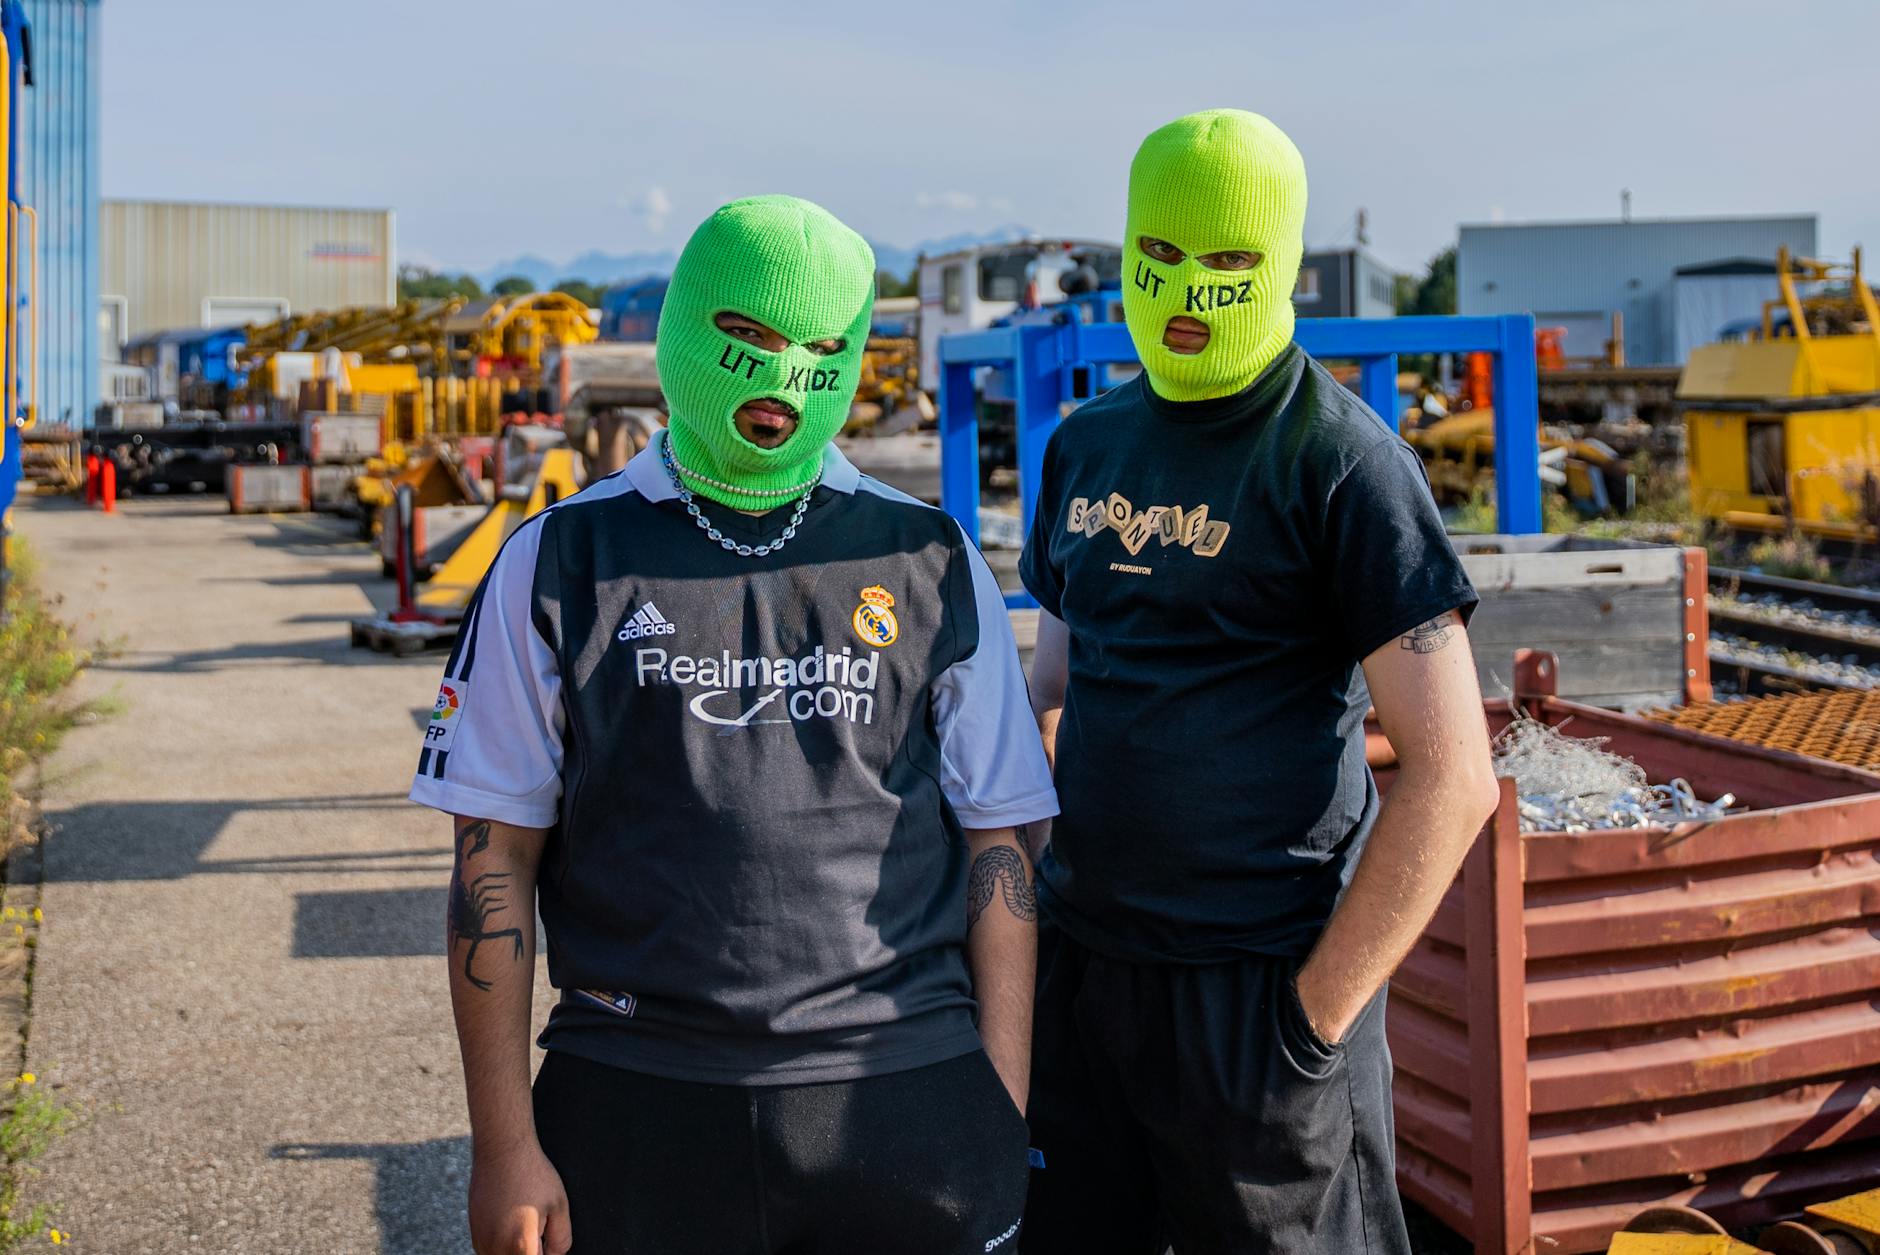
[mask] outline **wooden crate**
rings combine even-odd
[[[1560,658],[1564,698],[1628,712],[1710,699],[1705,553],[1701,549],[1560,535],[1457,535],[1450,538],[1482,600],[1468,629],[1484,696],[1494,701],[1512,689],[1514,652],[1527,648],[1552,652]]]

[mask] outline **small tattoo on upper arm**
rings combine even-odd
[[[1458,622],[1452,610],[1438,616],[1416,627],[1400,638],[1400,647],[1419,654],[1426,654],[1436,652],[1446,647],[1452,638],[1451,628]]]
[[[975,859],[970,869],[967,896],[969,930],[976,924],[997,891],[1002,894],[1007,909],[1020,921],[1035,922],[1037,918],[1036,897],[1028,875],[1024,857],[1009,845],[993,845],[981,852]]]
[[[504,870],[471,875],[466,865],[471,858],[489,849],[490,822],[479,820],[466,824],[457,835],[457,855],[450,884],[447,923],[449,947],[454,952],[459,941],[469,942],[462,967],[465,978],[477,989],[488,991],[493,985],[475,974],[474,966],[481,943],[509,939],[514,943],[512,961],[522,960],[526,948],[521,928],[491,929],[492,920],[507,911],[511,874]]]

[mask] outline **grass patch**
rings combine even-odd
[[[95,660],[93,652],[78,645],[69,626],[57,615],[58,600],[46,598],[35,583],[36,566],[28,546],[16,537],[10,544],[11,581],[7,591],[6,616],[0,622],[0,798],[12,800],[21,794],[21,780],[56,750],[64,735],[80,723],[111,713],[117,706],[108,699],[77,699],[68,691],[81,672]]]
[[[1797,533],[1778,537],[1772,536],[1756,542],[1747,553],[1749,564],[1768,575],[1817,582],[1832,582],[1833,566],[1820,552],[1815,542],[1805,535]]]
[[[68,1235],[49,1224],[54,1209],[42,1203],[21,1210],[19,1194],[30,1164],[45,1153],[59,1135],[69,1130],[76,1118],[75,1110],[36,1084],[33,1073],[24,1073],[11,1086],[11,1105],[0,1122],[0,1252],[12,1251],[24,1242],[43,1236],[53,1245],[62,1245]]]
[[[1453,531],[1484,534],[1501,532],[1492,483],[1485,480],[1477,484],[1469,500],[1453,507],[1446,515],[1446,524]],[[1542,495],[1543,531],[1549,533],[1563,533],[1581,530],[1584,521],[1558,493],[1548,492]]]

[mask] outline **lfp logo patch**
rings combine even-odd
[[[430,720],[425,730],[424,747],[439,750],[448,750],[453,742],[456,729],[461,722],[461,714],[467,694],[467,683],[457,680],[447,680],[441,685]]]
[[[869,645],[882,648],[892,645],[898,638],[898,622],[892,608],[896,599],[884,588],[876,584],[860,592],[861,603],[852,615],[852,625],[858,636]]]

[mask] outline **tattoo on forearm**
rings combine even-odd
[[[463,975],[476,989],[488,991],[492,983],[477,976],[474,967],[481,944],[508,938],[514,943],[512,961],[521,961],[526,948],[521,928],[491,929],[491,922],[507,910],[511,873],[502,870],[472,875],[468,866],[471,859],[489,849],[489,822],[480,820],[465,825],[457,835],[457,855],[450,884],[447,926],[449,946],[453,954],[460,942],[469,942],[463,963]]]
[[[1418,626],[1399,639],[1401,648],[1421,654],[1433,653],[1445,648],[1452,638],[1451,628],[1457,621],[1454,612],[1447,612]]]
[[[1008,910],[1021,921],[1035,922],[1037,918],[1036,898],[1028,876],[1024,857],[1008,845],[993,845],[981,852],[974,861],[970,870],[967,895],[969,931],[976,924],[996,892],[1001,893]]]

